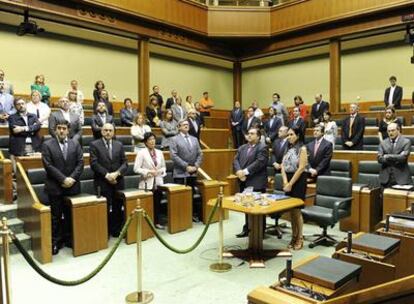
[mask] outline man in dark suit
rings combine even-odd
[[[121,126],[125,126],[129,127],[133,126],[134,122],[134,119],[137,114],[137,110],[132,107],[132,100],[129,98],[125,98],[124,101],[124,108],[121,109],[120,112]]]
[[[247,144],[242,145],[238,150],[233,162],[234,171],[239,180],[240,192],[243,192],[246,187],[252,187],[254,191],[263,193],[266,192],[267,180],[267,172],[266,168],[268,160],[268,151],[267,146],[259,141],[261,136],[259,129],[255,128],[250,128],[247,134]],[[248,234],[248,228],[247,215],[246,218],[246,222],[241,233],[238,234],[237,237],[246,237]]]
[[[270,106],[269,111],[269,118],[264,124],[264,128],[266,136],[266,143],[271,145],[274,141],[277,138],[279,129],[283,126],[281,119],[277,117],[277,110]]]
[[[182,120],[178,122],[179,134],[173,137],[170,146],[170,155],[174,164],[173,175],[175,183],[184,184],[191,187],[194,193],[198,168],[201,166],[202,160],[202,152],[198,140],[189,134],[189,124],[188,120]],[[193,199],[193,221],[198,222],[202,217],[202,213],[201,206],[195,204]]]
[[[82,135],[82,127],[79,116],[75,113],[70,112],[70,102],[67,97],[60,98],[58,103],[60,110],[54,112],[50,115],[49,120],[49,134],[53,137],[57,137],[55,132],[56,128],[56,124],[58,121],[67,120],[70,124],[69,134],[68,137],[78,142],[80,142]]]
[[[308,171],[311,179],[316,180],[318,176],[325,175],[330,175],[330,162],[332,158],[333,150],[332,143],[328,141],[323,138],[324,134],[324,126],[320,125],[316,125],[313,134],[315,139],[307,145],[308,157],[308,163],[310,167]]]
[[[91,126],[93,135],[95,139],[98,139],[102,137],[102,133],[101,130],[104,124],[107,123],[113,124],[113,118],[112,116],[107,114],[107,111],[105,103],[101,102],[100,101],[97,105],[97,114],[93,115],[92,118],[92,122]]]
[[[158,85],[154,85],[152,89],[153,91],[153,92],[149,97],[150,101],[152,97],[156,97],[157,101],[159,107],[162,108],[163,102],[163,97],[159,94],[160,90]]]
[[[233,144],[234,148],[238,148],[242,145],[244,141],[243,137],[242,126],[244,118],[243,112],[241,108],[241,105],[239,101],[235,101],[233,110],[231,111],[230,115],[230,119],[231,127],[233,138]]]
[[[351,104],[350,109],[350,116],[344,119],[342,126],[342,130],[341,134],[343,146],[344,150],[363,150],[363,139],[365,128],[365,118],[359,115],[358,112],[359,109],[357,104]]]
[[[383,188],[394,186],[392,185],[403,185],[412,184],[411,176],[408,164],[408,158],[410,154],[411,145],[411,141],[400,134],[400,128],[398,124],[394,123],[390,123],[387,128],[387,132],[389,137],[381,142],[378,151],[378,161],[381,165],[381,168],[379,176],[379,180]]]
[[[71,245],[70,228],[70,210],[65,206],[63,201],[64,197],[78,194],[81,192],[79,179],[83,171],[84,164],[83,161],[83,152],[78,141],[69,138],[70,128],[69,122],[64,119],[56,121],[54,130],[55,136],[44,143],[42,147],[42,161],[47,174],[45,185],[45,191],[48,195],[51,206],[52,220],[52,254],[57,254],[64,243]],[[64,214],[64,220],[61,219]]]
[[[395,76],[391,76],[389,79],[390,83],[391,86],[386,89],[385,91],[384,98],[385,107],[392,106],[396,109],[401,109],[401,101],[403,97],[403,88],[397,85],[396,84],[397,80]]]
[[[107,199],[108,221],[108,233],[114,237],[118,237],[123,225],[122,200],[116,199],[115,192],[124,189],[124,176],[128,167],[128,163],[122,143],[114,139],[114,126],[110,123],[105,123],[101,128],[102,138],[91,142],[90,145],[90,164],[91,168],[94,172],[94,176],[95,186],[100,189],[101,194]]]
[[[242,130],[244,137],[244,142],[248,141],[247,140],[247,134],[249,129],[252,128],[256,128],[260,129],[261,127],[261,120],[254,116],[254,108],[250,106],[247,110],[246,118],[244,120],[242,124]]]
[[[299,139],[303,144],[305,140],[306,123],[300,115],[300,109],[297,107],[296,106],[293,110],[293,119],[288,122],[288,126],[289,128],[293,128],[295,127],[299,129],[300,131]]]
[[[109,96],[107,91],[104,89],[99,92],[99,100],[95,100],[93,104],[94,113],[96,114],[98,112],[97,109],[99,103],[102,102],[105,104],[107,111],[107,112],[109,115],[113,115],[113,108],[112,104],[109,100]]]
[[[199,119],[200,118],[198,118],[195,110],[191,108],[187,114],[188,117],[187,120],[189,123],[189,131],[188,133],[192,136],[196,137],[199,142],[200,138],[201,124]]]
[[[35,114],[28,113],[26,110],[26,103],[24,99],[17,97],[14,101],[14,106],[16,110],[15,114],[10,115],[8,119],[9,123],[9,132],[10,136],[9,143],[9,151],[12,156],[22,156],[31,153],[40,151],[42,139],[39,133],[41,126],[41,124]]]
[[[322,94],[317,94],[315,97],[315,102],[312,106],[311,113],[311,118],[314,125],[318,124],[319,123],[323,120],[323,113],[327,111],[329,111],[329,103],[325,101],[322,100]]]
[[[167,99],[165,109],[169,109],[173,106],[172,105],[176,103],[178,97],[177,96],[177,92],[176,90],[172,90],[171,93],[171,97],[170,97]]]
[[[281,128],[280,126],[278,133],[278,137],[273,143],[272,148],[273,166],[276,170],[275,173],[280,173],[281,171],[281,166],[283,158],[286,153],[288,149],[288,145],[289,145],[287,138],[288,132],[288,127],[284,126],[282,126]]]

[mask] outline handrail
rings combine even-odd
[[[211,149],[207,144],[200,139],[200,143],[203,148],[207,149]]]
[[[199,167],[197,172],[203,179],[211,181],[212,180],[214,180],[202,169],[200,168]]]

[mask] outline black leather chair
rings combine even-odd
[[[312,222],[318,224],[323,230],[321,234],[313,241],[308,245],[311,249],[319,244],[333,242],[334,244],[338,242],[327,233],[327,227],[332,227],[341,219],[350,216],[351,212],[352,194],[352,178],[329,176],[319,176],[317,182],[314,206],[306,206],[302,211],[303,218],[305,222]]]
[[[385,107],[383,106],[370,106],[369,109],[369,111],[384,111],[385,109]]]
[[[116,135],[116,140],[120,141],[123,144],[125,152],[133,152],[134,150],[134,146],[132,144],[132,136],[130,135],[118,135],[117,137]]]
[[[7,135],[3,136],[0,136],[0,150],[2,151],[5,158],[10,158],[9,149],[9,136]]]
[[[378,136],[364,136],[363,139],[363,149],[369,151],[378,151],[379,141],[379,140]]]
[[[335,139],[335,150],[342,150],[343,148],[342,144],[342,140],[341,136],[337,136]]]
[[[379,178],[379,174],[381,167],[381,165],[376,161],[360,161],[358,165],[358,177],[356,185],[365,185],[369,187],[369,188],[378,187],[380,186]]]
[[[378,126],[378,123],[377,118],[373,117],[366,117],[365,120],[365,125],[368,127],[373,127]]]
[[[276,235],[278,239],[281,239],[284,233],[285,233],[282,229],[282,228],[286,228],[286,224],[279,224],[279,220],[281,217],[282,213],[274,213],[270,215],[271,218],[275,220],[275,224],[266,228],[266,233],[273,235]],[[279,173],[278,173],[274,175],[274,186],[273,193],[278,194],[284,194],[283,187],[283,179],[281,174]]]
[[[352,163],[348,160],[342,160],[332,159],[330,163],[331,174],[332,176],[345,177],[351,177],[352,171]]]
[[[90,152],[89,151],[89,144],[96,139],[91,135],[83,135],[81,140],[83,152],[86,153]]]
[[[50,204],[48,196],[45,192],[44,189],[44,183],[46,179],[46,171],[42,168],[39,168],[35,169],[30,169],[27,171],[27,175],[30,182],[40,202],[45,205],[49,206]]]
[[[84,117],[84,126],[91,126],[92,124],[92,117]]]

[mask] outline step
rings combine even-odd
[[[30,251],[31,249],[31,237],[28,235],[24,233],[20,233],[16,234],[17,237],[26,251]],[[18,252],[18,250],[16,246],[10,241],[10,245],[9,250],[10,250],[10,254],[17,254]],[[0,250],[2,250],[2,245],[0,240]]]
[[[11,231],[12,230],[15,234],[19,234],[24,232],[24,231],[23,227],[24,223],[23,221],[17,218],[12,218],[8,220],[7,223]]]
[[[0,204],[0,219],[4,217],[8,218],[6,219],[16,218],[17,216],[17,204]]]

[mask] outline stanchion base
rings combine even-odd
[[[226,272],[230,271],[232,267],[231,264],[227,263],[215,263],[210,265],[210,270],[214,272]]]
[[[148,291],[142,291],[141,293],[135,292],[128,294],[126,298],[126,302],[127,304],[138,303],[150,303],[154,298],[154,296],[152,292]]]

